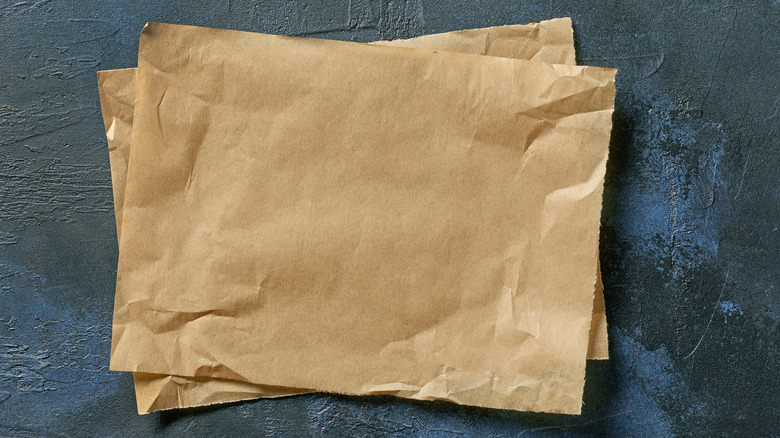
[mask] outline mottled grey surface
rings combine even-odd
[[[778,260],[780,93],[780,1],[524,1],[347,0],[322,2],[233,0],[220,2],[88,0],[0,0],[0,436],[204,436],[249,435],[404,436],[780,436]],[[573,17],[579,62],[619,68],[615,121],[602,224],[602,255],[612,361],[590,363],[582,417],[518,413],[381,397],[301,396],[142,416],[136,415],[131,376],[107,371],[117,251],[107,150],[100,115],[95,70],[134,66],[139,31],[147,20],[359,41],[405,37],[466,28],[537,21],[561,16]]]

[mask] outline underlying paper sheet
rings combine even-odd
[[[574,64],[574,52],[571,21],[567,17],[530,24],[503,26],[451,32],[389,42],[381,41],[374,44],[396,45],[400,47],[420,47],[429,49],[496,56],[520,59],[531,59],[552,63]],[[157,410],[235,401],[263,397],[274,397],[300,393],[299,389],[270,387],[222,379],[199,379],[185,377],[135,373],[134,378],[139,413],[148,413]],[[102,109],[109,146],[117,221],[117,229],[119,234],[130,138],[135,94],[136,68],[99,72],[99,87]],[[603,303],[603,290],[599,272],[598,277],[587,359],[608,359],[606,321]]]
[[[601,187],[614,88],[612,70],[597,69],[277,37],[167,25],[150,25],[144,31],[139,59],[139,83],[122,232],[112,369],[228,378],[349,393],[391,393],[418,398],[439,398],[491,407],[578,412],[592,302],[596,246]],[[257,69],[258,59],[275,60]],[[564,318],[542,318],[547,311]]]

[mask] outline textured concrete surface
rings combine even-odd
[[[780,436],[780,378],[778,266],[780,91],[780,1],[533,1],[333,0],[325,2],[232,0],[219,2],[87,0],[0,0],[0,427],[0,436],[204,436],[245,435],[406,436]],[[304,396],[142,416],[136,415],[130,375],[108,372],[111,315],[117,253],[107,152],[99,110],[95,70],[135,66],[138,33],[146,21],[160,21],[286,34],[361,41],[414,36],[457,29],[536,21],[560,16],[573,17],[580,62],[620,68],[615,124],[602,223],[602,258],[613,360],[589,365],[583,415],[579,417],[517,413],[377,397]]]

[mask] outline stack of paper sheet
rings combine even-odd
[[[534,24],[469,30],[369,45],[163,24],[148,24],[141,33],[138,68],[98,72],[101,100],[110,153],[120,251],[110,369],[134,373],[139,412],[319,391],[352,394],[386,394],[496,408],[579,414],[587,359],[607,359],[606,324],[598,263],[599,219],[614,97],[615,70],[575,65],[571,20],[560,19]]]

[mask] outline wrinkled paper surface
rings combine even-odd
[[[525,25],[511,25],[451,32],[424,36],[407,40],[381,41],[374,44],[396,45],[402,47],[412,47],[522,59],[531,59],[551,63],[575,64],[571,21],[568,17]],[[223,379],[195,378],[136,373],[134,377],[139,413],[143,414],[159,410],[228,402],[263,397],[274,397],[300,393],[299,389],[270,387]],[[118,234],[121,228],[121,216],[130,140],[135,93],[136,68],[98,72],[102,110],[109,146]],[[606,320],[604,309],[603,289],[599,272],[598,276],[587,359],[608,359]]]
[[[416,44],[426,48],[442,50],[539,60],[548,62],[573,63],[574,58],[571,23],[569,19],[557,19],[534,24],[506,26],[461,31],[425,36],[413,39],[376,43],[412,47]],[[136,391],[140,413],[146,413],[156,410],[240,400],[250,398],[288,395],[298,390],[271,388],[261,385],[218,379],[201,379],[136,373],[135,378]],[[99,72],[101,103],[109,143],[118,230],[121,224],[121,211],[130,141],[130,132],[135,94],[135,69]],[[607,358],[607,338],[602,291],[597,284],[596,303],[602,303],[599,312],[595,305],[588,355],[589,359]]]
[[[160,311],[155,309],[154,312],[158,312]],[[607,127],[607,134],[608,132],[608,125]],[[235,376],[228,376],[231,377],[237,377]],[[345,392],[351,392],[349,391],[342,391]],[[370,392],[376,392],[374,391],[367,391]],[[242,378],[244,377],[242,376],[238,376]],[[194,373],[197,374],[197,371]],[[422,398],[426,398],[424,397],[419,397]],[[474,404],[478,404],[480,403],[476,403]],[[132,152],[135,153],[135,152],[136,151]],[[110,133],[110,128],[109,131]],[[591,286],[592,288],[592,283]],[[231,373],[226,373],[229,374]],[[338,390],[340,389],[335,389]],[[588,92],[590,92],[589,90]],[[219,374],[218,372],[217,374]],[[402,393],[401,395],[403,395]],[[419,395],[418,393],[417,395]],[[603,84],[602,83],[602,85],[603,85]],[[608,87],[607,86],[607,88],[608,88]],[[611,105],[611,104],[610,103],[610,105]],[[611,109],[611,106],[610,107]],[[557,116],[556,115],[556,117],[557,117]],[[564,117],[564,119],[565,119],[565,118]],[[109,135],[109,137],[110,137],[110,136]],[[599,193],[600,193],[600,192],[599,191]],[[594,261],[595,261],[595,260],[594,259]],[[120,263],[121,265],[121,262]],[[591,290],[592,290],[592,289],[591,288]],[[119,313],[119,312],[118,311],[118,313]],[[446,380],[446,379],[445,378],[445,380]],[[457,400],[456,399],[456,401],[457,401]]]

